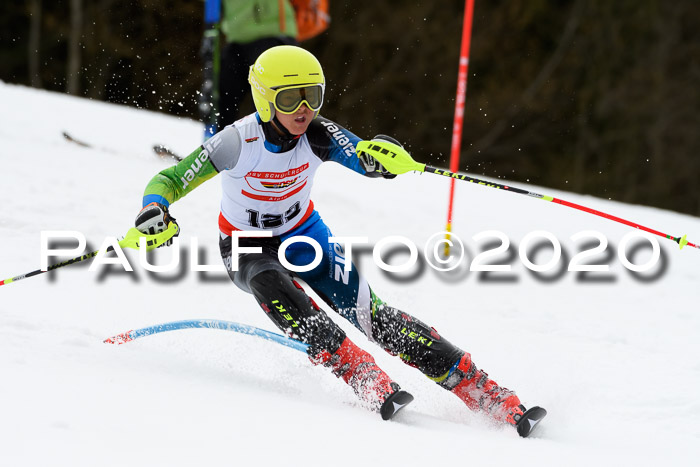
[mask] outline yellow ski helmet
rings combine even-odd
[[[314,119],[322,106],[325,90],[325,81],[322,68],[320,64],[313,54],[302,48],[294,46],[283,45],[270,48],[261,54],[250,68],[248,80],[250,84],[255,107],[262,121],[267,122],[273,119],[276,111],[287,114],[294,114],[304,102],[314,113]]]

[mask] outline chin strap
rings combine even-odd
[[[295,147],[300,136],[291,134],[275,116],[270,122],[263,122],[262,125],[265,138],[265,147],[272,152],[280,153],[285,152]]]

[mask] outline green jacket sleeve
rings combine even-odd
[[[269,0],[223,0],[223,15],[220,27],[225,36],[227,42],[247,43],[264,38],[284,36],[297,37],[297,27],[294,9],[289,1]]]
[[[143,206],[156,202],[168,206],[185,196],[204,182],[214,177],[219,172],[210,159],[207,151],[200,147],[176,165],[165,169],[152,178],[146,187],[143,198]]]

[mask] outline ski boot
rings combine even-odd
[[[539,407],[534,407],[528,410],[523,406],[515,393],[505,388],[498,386],[496,382],[490,379],[487,373],[476,368],[469,353],[464,353],[453,372],[443,381],[438,383],[455,394],[472,410],[486,413],[495,421],[511,425],[516,428],[520,436],[525,437],[529,436],[534,428],[546,416],[546,410]]]
[[[377,366],[373,357],[367,352],[355,345],[347,336],[338,349],[332,355],[328,350],[314,351],[310,348],[310,358],[313,364],[321,364],[331,368],[334,375],[344,380],[353,390],[361,401],[375,411],[379,412],[383,420],[389,420],[400,410],[413,400],[413,396],[399,387],[382,369]]]

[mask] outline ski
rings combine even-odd
[[[81,147],[89,149],[97,149],[101,151],[110,153],[115,154],[117,151],[113,148],[98,146],[92,143],[75,137],[71,134],[64,130],[61,135],[65,138],[64,139]]]
[[[407,405],[414,400],[414,397],[409,393],[403,390],[399,390],[386,399],[383,403],[380,409],[380,414],[383,420],[388,420],[392,418],[402,409]]]
[[[152,148],[155,154],[163,158],[169,157],[173,159],[179,163],[183,158],[177,154],[165,145],[154,145]]]
[[[543,418],[547,415],[547,411],[543,408],[536,406],[525,411],[516,424],[517,431],[520,436],[526,438],[533,432]]]
[[[155,334],[177,330],[197,328],[208,328],[235,332],[259,337],[306,353],[308,346],[307,344],[288,337],[274,333],[252,326],[234,322],[212,319],[194,319],[159,324],[125,332],[108,338],[102,342],[106,343],[120,345],[137,339]],[[400,411],[414,400],[413,396],[405,390],[399,389],[385,400],[380,407],[379,412],[383,420],[390,420]],[[545,409],[535,406],[526,411],[517,420],[515,427],[520,437],[528,437],[547,413]]]
[[[113,154],[117,152],[114,148],[104,147],[99,147],[90,142],[77,138],[65,130],[61,132],[64,139],[81,147],[91,149],[96,149]],[[158,156],[162,158],[171,158],[175,161],[180,162],[183,158],[166,146],[161,144],[157,144],[152,147],[153,152]]]
[[[80,146],[88,148],[92,148],[93,146],[85,141],[79,140],[75,138],[71,135],[65,131],[63,131],[62,134],[64,138],[68,141],[72,142]]]

